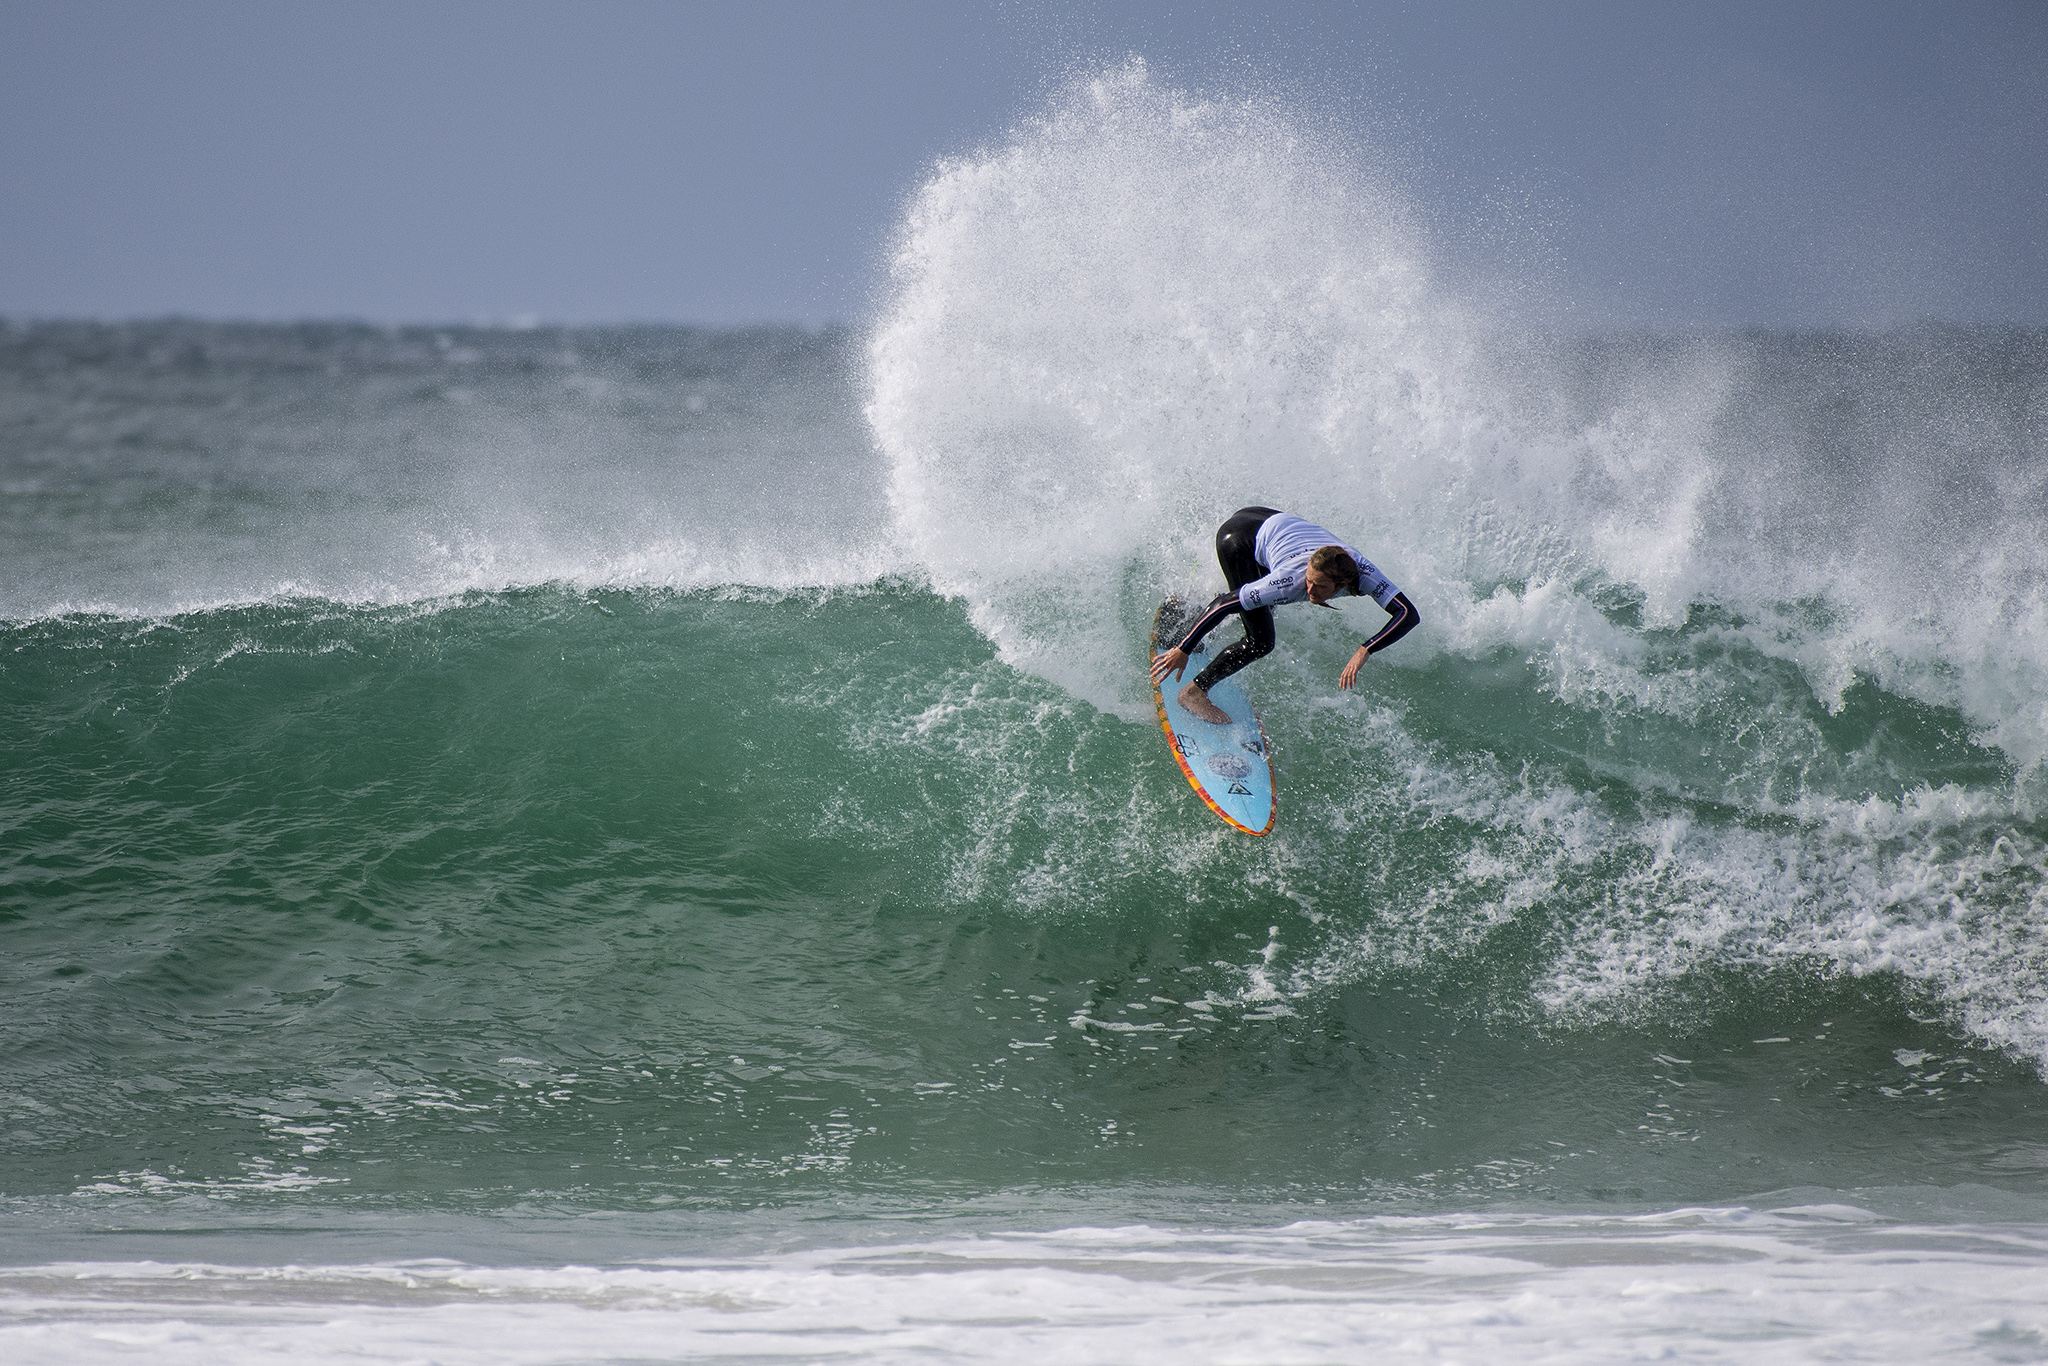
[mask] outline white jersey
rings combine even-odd
[[[1237,595],[1241,607],[1248,611],[1307,600],[1306,575],[1311,554],[1322,546],[1339,546],[1357,563],[1360,571],[1358,595],[1370,597],[1385,609],[1401,591],[1355,548],[1341,541],[1325,529],[1283,511],[1268,518],[1258,527],[1252,552],[1256,562],[1270,571],[1265,577],[1242,586]]]

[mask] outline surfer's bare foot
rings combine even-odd
[[[1198,719],[1214,724],[1230,724],[1231,719],[1228,714],[1209,699],[1205,690],[1191,682],[1178,691],[1177,699],[1181,706]]]

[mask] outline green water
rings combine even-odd
[[[388,610],[290,602],[153,620],[61,619],[11,626],[0,640],[5,712],[5,1193],[23,1209],[118,1189],[241,1209],[436,1211],[708,1209],[968,1200],[1015,1191],[1147,1190],[1190,1209],[1317,1199],[1431,1209],[1488,1201],[1649,1204],[1734,1199],[1754,1190],[1966,1182],[2037,1194],[2048,1171],[2034,1071],[1961,1031],[1949,981],[1829,954],[1801,915],[1852,917],[1838,905],[1759,907],[1734,931],[1685,918],[1717,875],[1722,896],[1800,875],[1824,898],[1854,858],[1896,873],[1882,838],[1847,851],[1810,817],[1745,813],[1729,794],[1801,781],[1895,803],[1905,780],[1995,783],[2002,765],[1950,715],[1867,692],[1834,716],[1786,691],[1679,732],[1648,719],[1605,727],[1556,703],[1515,708],[1529,681],[1507,657],[1382,673],[1366,698],[1305,698],[1282,661],[1258,680],[1275,740],[1284,819],[1264,842],[1227,831],[1195,801],[1150,724],[1109,715],[1001,662],[957,606],[901,581],[843,593],[519,591]],[[1657,853],[1677,824],[1712,831],[1721,869]],[[2039,876],[2022,861],[1976,891],[2023,907]],[[1963,845],[2015,838],[2009,815],[1940,836]],[[1759,720],[1811,750],[1749,753]]]

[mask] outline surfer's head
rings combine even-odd
[[[1356,594],[1359,590],[1360,571],[1356,561],[1339,546],[1322,546],[1311,554],[1305,577],[1309,601],[1320,606],[1342,589]]]

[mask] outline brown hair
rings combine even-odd
[[[1330,577],[1339,587],[1348,589],[1355,594],[1359,592],[1360,571],[1357,563],[1343,548],[1332,545],[1317,548],[1309,557],[1309,567]]]

